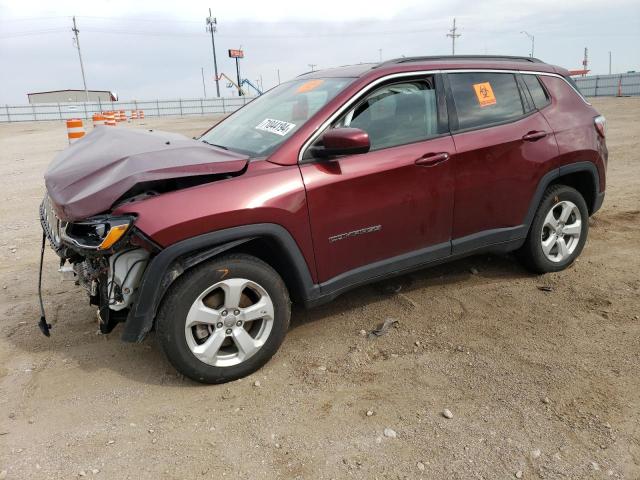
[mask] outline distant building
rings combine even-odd
[[[27,93],[29,104],[47,103],[80,102],[86,101],[86,94],[84,90],[58,90],[54,91]],[[106,102],[117,101],[117,97],[110,91],[88,90],[89,101],[93,102],[102,101]]]

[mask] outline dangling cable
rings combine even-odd
[[[40,260],[39,277],[38,284],[38,293],[39,297],[40,307],[41,316],[38,325],[43,334],[48,337],[50,336],[51,325],[46,322],[43,300],[42,295],[42,275],[44,254],[45,250],[46,238],[45,232],[43,230],[42,240]]]

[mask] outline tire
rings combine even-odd
[[[242,254],[231,254],[207,262],[188,271],[176,280],[165,296],[157,316],[157,328],[160,345],[170,363],[181,373],[198,382],[210,384],[225,383],[251,374],[266,364],[279,348],[289,327],[291,307],[288,291],[282,279],[271,266],[253,256]]]
[[[578,191],[571,187],[563,185],[554,185],[547,188],[532,222],[528,235],[524,244],[518,252],[518,256],[526,267],[534,273],[543,273],[560,271],[570,266],[580,254],[587,239],[589,224],[589,215],[586,203],[582,195]]]

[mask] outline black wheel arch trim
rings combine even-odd
[[[535,214],[546,189],[555,180],[569,174],[586,171],[590,173],[593,181],[593,204],[588,206],[591,213],[595,213],[600,207],[604,196],[604,192],[600,192],[599,186],[600,184],[598,171],[596,166],[593,162],[587,161],[582,161],[561,166],[546,173],[541,179],[535,192],[523,223],[527,228],[527,233]]]
[[[309,268],[297,244],[289,232],[279,224],[261,223],[230,228],[204,234],[178,242],[164,249],[151,260],[143,276],[135,305],[130,311],[125,324],[121,340],[129,342],[141,342],[152,327],[159,306],[167,290],[182,273],[200,263],[235,247],[260,237],[266,237],[277,242],[287,256],[296,280],[304,295],[308,299],[318,296],[320,287],[314,285]]]

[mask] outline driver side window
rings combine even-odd
[[[422,141],[438,134],[437,108],[436,93],[432,82],[426,81],[409,82],[392,84],[379,88],[360,101],[337,121],[333,128],[349,127],[362,129],[368,133],[371,144],[371,151]]]

